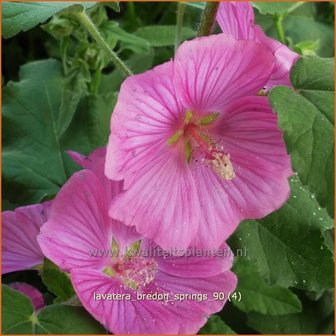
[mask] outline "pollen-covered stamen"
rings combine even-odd
[[[210,137],[205,134],[201,133],[199,129],[196,125],[191,124],[186,127],[186,132],[190,138],[194,140],[204,152],[205,156],[202,160],[202,162],[208,165],[212,168],[214,172],[222,178],[226,180],[232,180],[235,176],[234,168],[231,162],[229,153],[225,153],[223,147],[216,145],[214,141]]]
[[[232,180],[235,176],[235,172],[228,153],[225,153],[223,147],[218,146],[203,130],[216,121],[220,113],[211,113],[198,118],[194,116],[192,110],[187,110],[183,122],[183,127],[179,129],[166,140],[169,145],[175,145],[179,140],[184,140],[184,154],[185,158],[188,163],[191,161],[193,150],[193,144],[196,143],[203,152],[205,154],[202,162],[211,168],[217,175],[226,180]]]
[[[120,277],[121,281],[128,287],[134,290],[141,289],[154,280],[157,269],[157,264],[154,259],[140,256],[124,256],[122,260],[115,266],[115,268]]]
[[[213,158],[209,160],[210,159],[204,159],[204,162],[211,165],[212,169],[221,177],[226,180],[231,180],[235,177],[235,173],[232,164],[230,160],[230,156],[231,155],[218,152],[214,152],[213,154]]]

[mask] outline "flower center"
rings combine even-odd
[[[193,117],[192,111],[188,110],[185,116],[183,129],[181,129],[174,133],[168,140],[168,144],[172,145],[182,138],[184,139],[185,156],[187,161],[190,162],[192,156],[192,152],[197,146],[197,149],[202,151],[203,155],[201,162],[206,165],[222,178],[226,180],[232,180],[235,176],[234,168],[230,159],[230,154],[225,152],[223,147],[216,144],[214,140],[207,134],[204,131],[208,125],[212,124],[218,118],[218,113],[212,113],[196,120]]]
[[[119,275],[122,282],[131,289],[136,290],[143,288],[154,280],[157,269],[157,264],[154,259],[140,256],[124,256],[118,264],[116,264],[114,268]]]

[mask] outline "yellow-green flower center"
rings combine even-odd
[[[218,146],[215,142],[209,135],[207,131],[207,127],[215,122],[220,114],[216,113],[211,113],[196,119],[191,110],[187,110],[183,122],[183,126],[168,138],[167,143],[170,145],[174,145],[180,141],[184,141],[184,151],[185,157],[188,163],[191,161],[193,150],[197,149],[203,151],[203,157],[201,162],[210,167],[217,175],[226,180],[232,180],[235,176],[234,168],[230,159],[230,154],[224,152],[223,146]]]

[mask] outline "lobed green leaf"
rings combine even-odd
[[[291,156],[293,169],[297,172],[301,180],[316,197],[322,207],[326,207],[330,215],[333,216],[334,210],[334,127],[334,63],[332,59],[324,59],[314,56],[307,56],[298,60],[291,71],[291,79],[295,91],[287,87],[277,87],[271,90],[269,97],[271,105],[278,115],[279,125],[284,131],[287,148]]]
[[[72,286],[70,279],[67,274],[63,272],[54,264],[50,260],[46,259],[44,261],[41,275],[43,283],[45,284],[49,291],[53,293],[56,297],[55,303],[60,303],[68,300],[75,296],[75,292]]]
[[[78,307],[62,305],[55,305],[47,306],[35,313],[32,303],[29,298],[25,295],[5,285],[2,285],[2,295],[3,319],[2,330],[3,334],[106,334],[106,330],[85,311],[82,307]]]
[[[238,285],[236,291],[241,292],[241,301],[234,300],[233,303],[236,307],[245,312],[252,312],[252,311],[272,316],[285,315],[287,314],[300,312],[302,308],[301,303],[297,296],[290,290],[277,285],[268,285],[258,272],[257,265],[242,258],[238,258],[235,263],[233,271],[238,277]]]
[[[292,194],[287,203],[279,210],[260,220],[253,220],[242,222],[234,235],[233,242],[243,249],[246,248],[246,257],[250,260],[255,262],[262,275],[270,285],[276,284],[282,287],[287,288],[291,286],[307,290],[318,291],[333,287],[333,257],[332,253],[325,243],[325,239],[322,232],[333,226],[333,222],[329,217],[325,209],[321,208],[311,193],[303,187],[297,178],[291,178],[291,184]]]
[[[215,334],[216,335],[232,334],[236,334],[219,316],[215,315],[212,315],[208,320],[206,324],[199,332],[199,334],[211,335]]]
[[[158,25],[154,26],[147,26],[139,28],[135,33],[135,35],[140,37],[148,41],[152,47],[159,47],[170,46],[175,44],[175,38],[176,30],[175,26],[163,26]],[[196,33],[193,29],[187,27],[183,27],[181,35],[182,35],[182,40],[191,39],[189,38],[195,37]]]
[[[9,38],[17,34],[22,31],[26,31],[44,22],[57,13],[73,5],[80,5],[84,8],[89,8],[95,5],[95,2],[8,2],[6,1],[2,3],[2,31],[4,38]]]
[[[9,82],[3,90],[3,186],[7,202],[15,204],[29,204],[52,198],[67,179],[78,168],[66,154],[66,150],[75,150],[87,155],[95,148],[106,144],[109,125],[107,121],[113,109],[115,97],[103,98],[88,96],[86,100],[81,100],[69,125],[68,116],[60,121],[60,109],[65,106],[62,102],[63,89],[66,85],[66,81],[63,76],[60,62],[53,60],[45,60],[26,64],[20,69],[20,82]],[[102,130],[98,127],[102,124],[106,125]],[[90,101],[94,102],[88,105]]]
[[[276,14],[280,15],[287,14],[291,12],[300,6],[304,4],[304,2],[303,1],[293,2],[271,2],[273,3],[268,2],[264,2],[254,1],[253,6],[258,9],[261,14],[270,14],[274,15]]]

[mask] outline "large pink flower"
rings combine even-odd
[[[170,334],[195,334],[206,321],[209,315],[221,310],[227,298],[228,293],[234,290],[237,281],[235,275],[229,270],[232,264],[232,259],[227,246],[223,245],[221,250],[226,257],[216,255],[199,257],[195,256],[173,256],[146,239],[140,241],[134,229],[113,220],[108,216],[108,207],[112,197],[118,194],[122,188],[122,182],[111,182],[102,174],[104,165],[104,152],[102,150],[93,154],[87,159],[75,153],[70,153],[76,161],[87,168],[73,175],[56,196],[49,219],[42,228],[38,240],[44,254],[65,271],[69,271],[73,285],[78,296],[85,308],[110,331],[117,334],[155,334],[159,333]],[[215,300],[213,294],[217,292],[222,292],[226,296],[224,300]],[[151,300],[147,297],[140,299],[139,295],[166,295]],[[181,301],[181,294],[189,294],[189,297]]]
[[[285,45],[277,41],[266,36],[261,27],[255,24],[253,8],[249,2],[243,1],[224,1],[220,3],[217,15],[217,20],[223,32],[231,35],[237,39],[242,40],[250,40],[255,41],[269,48],[273,53],[275,57],[275,65],[271,76],[264,88],[269,89],[277,85],[291,85],[289,76],[290,70],[293,64],[297,59],[299,55],[291,50]]]
[[[45,203],[20,207],[13,211],[6,211],[2,212],[2,228],[3,232],[2,241],[2,272],[3,274],[11,272],[29,269],[43,263],[43,255],[36,240],[36,237],[39,232],[41,226],[48,219],[51,202],[45,202]]]
[[[201,247],[218,247],[235,229],[241,220],[248,218],[260,218],[279,208],[288,199],[289,189],[287,178],[291,173],[290,163],[276,118],[269,105],[266,97],[255,96],[264,86],[272,73],[274,57],[267,47],[253,41],[238,41],[225,33],[186,42],[179,47],[175,59],[142,74],[129,77],[123,82],[111,121],[111,132],[108,145],[105,172],[110,179],[123,180],[126,191],[113,200],[109,214],[127,225],[136,227],[137,231],[151,239],[164,248],[174,247],[187,248],[192,241]]]

